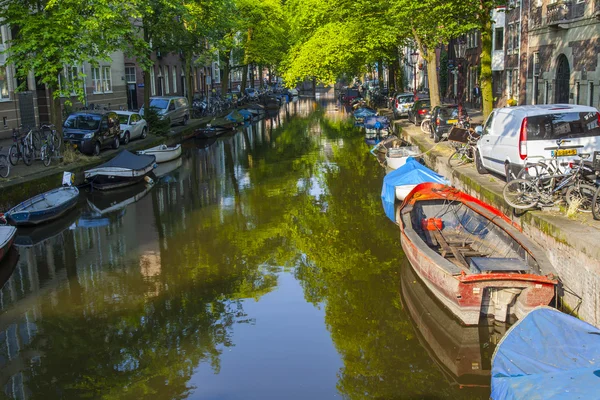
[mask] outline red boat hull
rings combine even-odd
[[[530,273],[511,273],[504,272],[451,274],[441,266],[443,259],[441,255],[428,251],[423,242],[419,241],[414,234],[406,234],[406,221],[400,216],[405,208],[420,201],[436,200],[436,196],[445,200],[460,202],[477,211],[483,203],[465,194],[439,184],[420,184],[409,194],[399,211],[398,221],[401,231],[402,246],[407,257],[419,277],[444,305],[466,325],[477,325],[482,315],[494,315],[498,321],[504,321],[509,314],[513,314],[519,318],[537,306],[549,304],[554,296],[556,281],[553,277]],[[523,246],[530,256],[534,253],[538,262],[548,263],[539,249],[530,249],[534,245],[499,211],[485,204],[484,209],[492,215],[491,222],[497,225]],[[441,189],[439,193],[434,192]]]

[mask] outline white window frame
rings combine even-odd
[[[177,78],[178,80],[177,71],[177,66],[173,66],[172,70],[173,84],[173,93],[176,94],[177,92]]]
[[[136,67],[134,66],[125,66],[125,73],[126,83],[136,83],[137,78],[136,73]],[[132,75],[127,72],[133,70],[133,81],[128,78]]]
[[[111,66],[103,66],[102,69],[102,85],[103,93],[111,93],[113,92],[112,87],[112,71]]]
[[[152,66],[150,70],[150,81],[151,91],[151,95],[154,96],[156,95],[156,90],[155,73],[154,66]]]
[[[99,94],[103,93],[102,90],[101,68],[102,67],[92,67],[91,69],[92,83],[92,90],[94,94]]]
[[[168,66],[166,66],[165,74],[164,78],[165,94],[169,94],[170,90],[169,86],[170,72],[170,67]]]

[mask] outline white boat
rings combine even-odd
[[[100,190],[108,190],[135,184],[145,179],[146,175],[152,171],[155,165],[155,158],[154,154],[135,155],[125,150],[111,160],[97,167],[84,172],[85,179],[93,187]]]
[[[8,252],[10,248],[13,243],[15,235],[17,231],[16,227],[10,226],[0,226],[0,262]]]
[[[417,146],[405,146],[401,147],[393,147],[388,149],[385,157],[386,161],[387,167],[393,170],[395,170],[405,165],[406,161],[409,157],[413,157],[418,154],[419,154],[419,150]]]
[[[156,163],[162,163],[170,161],[176,159],[180,157],[182,152],[181,147],[181,143],[174,146],[168,146],[163,144],[161,145],[137,152],[138,155],[154,155],[156,158]]]

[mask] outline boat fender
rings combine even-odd
[[[424,220],[423,218],[421,225],[423,230],[425,231],[429,231],[442,230],[443,226],[443,222],[441,218],[425,218]]]
[[[154,182],[154,180],[148,176],[145,176],[144,178],[145,182],[149,184],[153,184]]]

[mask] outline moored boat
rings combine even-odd
[[[155,156],[155,163],[162,163],[170,161],[180,157],[182,152],[181,143],[174,146],[168,146],[165,144],[161,144],[161,145],[137,152],[138,155],[151,155]]]
[[[84,173],[86,181],[90,183],[92,187],[101,190],[108,190],[122,187],[132,185],[143,180],[154,168],[156,159],[154,155],[136,155],[124,150],[111,160],[95,168],[88,170]]]
[[[59,187],[31,198],[19,204],[4,214],[4,216],[10,224],[19,226],[36,225],[48,222],[57,219],[66,213],[76,205],[79,194],[79,190],[75,187]]]
[[[555,271],[542,250],[523,234],[516,224],[498,210],[454,188],[442,184],[424,183],[415,187],[395,213],[401,232],[401,243],[407,257],[417,274],[437,298],[466,325],[478,325],[481,316],[493,316],[497,321],[504,322],[512,315],[520,319],[536,306],[549,304],[554,295],[556,283]]]
[[[5,257],[12,245],[16,234],[17,229],[12,226],[0,226],[0,262]]]
[[[76,222],[81,213],[81,207],[75,207],[59,218],[45,224],[29,227],[21,227],[19,228],[15,237],[14,244],[17,247],[31,247],[41,243],[45,243],[53,238],[61,236],[66,231],[75,226],[76,226]]]
[[[395,170],[405,165],[409,157],[413,157],[417,156],[420,152],[417,146],[404,146],[402,147],[393,147],[388,149],[385,155],[386,167],[392,170]]]
[[[598,399],[600,391],[600,329],[576,318],[549,307],[539,307],[531,312],[511,327],[495,349],[492,360],[491,399],[495,400],[526,399]]]
[[[92,192],[87,195],[87,202],[90,209],[95,217],[104,216],[119,211],[124,210],[127,206],[136,202],[146,195],[151,190],[155,183],[139,183],[135,185],[108,192]]]

